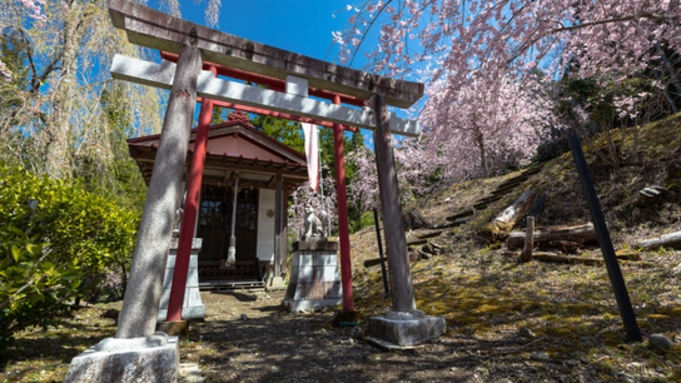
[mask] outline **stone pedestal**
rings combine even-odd
[[[446,323],[444,318],[440,317],[426,316],[424,312],[418,310],[410,312],[406,312],[388,311],[385,316],[376,316],[369,319],[367,334],[367,340],[386,348],[391,349],[402,349],[411,348],[418,344],[441,335],[446,331]]]
[[[202,242],[202,238],[194,238],[192,244],[187,280],[185,290],[182,312],[182,320],[204,320],[205,308],[201,300],[199,288],[198,271],[198,254],[201,248]],[[163,291],[159,307],[159,311],[157,321],[162,322],[166,321],[168,308],[168,304],[171,290],[175,263],[178,246],[178,238],[172,238],[164,279],[163,287]]]
[[[124,339],[114,338],[106,338],[94,346],[72,359],[69,370],[65,379],[64,383],[118,382],[125,383],[131,382],[160,383],[177,383],[179,363],[179,345],[176,337],[169,337],[163,333],[157,333],[149,337]]]
[[[304,310],[316,307],[334,306],[342,303],[342,288],[339,274],[337,257],[338,243],[325,241],[301,242],[294,243],[294,250],[292,256],[292,265],[289,283],[283,303],[292,311]]]

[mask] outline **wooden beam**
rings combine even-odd
[[[202,71],[197,84],[197,92],[199,96],[207,98],[288,113],[299,116],[329,121],[335,123],[360,127],[373,130],[375,126],[375,118],[370,108],[351,108],[326,102],[242,84],[213,77],[213,73],[209,71]],[[160,64],[116,54],[111,65],[111,74],[113,78],[168,89],[172,86],[173,78],[176,64],[165,60]],[[397,118],[394,113],[390,113],[390,128],[392,133],[410,136],[417,136],[420,131],[419,122]]]
[[[252,164],[239,163],[238,159],[223,157],[219,157],[207,156],[205,163],[205,169],[226,169],[240,171],[246,171],[250,173],[270,175],[275,172],[272,170],[260,170]],[[288,178],[306,180],[308,176],[306,167],[283,167],[275,170]],[[138,164],[138,167],[147,166],[151,170],[154,166],[156,155],[154,152],[141,152],[134,157]]]
[[[424,84],[393,79],[355,70],[276,48],[218,31],[154,10],[130,0],[109,0],[109,12],[114,26],[125,30],[131,43],[178,54],[181,45],[192,42],[205,53],[204,60],[237,69],[285,80],[288,73],[307,78],[310,87],[326,90],[367,100],[375,92],[386,94],[387,104],[403,108],[408,108],[421,98],[424,92]]]

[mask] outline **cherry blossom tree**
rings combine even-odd
[[[549,125],[560,128],[561,124],[551,116],[551,83],[567,74],[579,78],[594,79],[599,87],[622,90],[611,98],[620,118],[638,116],[640,102],[656,91],[664,91],[669,83],[678,83],[678,78],[667,57],[681,53],[680,5],[676,0],[643,1],[639,0],[497,0],[493,1],[463,0],[368,0],[347,8],[351,14],[347,28],[334,34],[334,39],[341,47],[341,62],[352,65],[357,55],[363,55],[368,70],[392,76],[406,77],[427,83],[426,99],[420,110],[420,119],[428,138],[421,144],[433,153],[444,150],[452,161],[452,167],[462,177],[490,174],[505,163],[525,163],[543,136],[542,127]],[[656,74],[644,93],[630,87],[633,78],[652,68]],[[435,156],[422,156],[418,161],[429,160]]]
[[[437,151],[424,144],[430,141],[426,135],[421,135],[420,137],[396,142],[395,156],[400,194],[401,203],[405,204],[417,197],[428,193],[444,185],[451,184],[458,174],[453,171],[452,160],[445,151]],[[368,211],[372,209],[380,209],[380,205],[377,170],[374,151],[365,146],[361,146],[348,154],[348,163],[357,168],[355,176],[348,185],[349,203],[361,211]]]

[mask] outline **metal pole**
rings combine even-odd
[[[381,263],[383,281],[385,294],[388,294],[389,292],[387,277],[386,270],[385,261],[383,253],[382,242],[379,225],[377,210],[373,208],[373,215],[374,219],[377,238],[377,243],[378,243],[380,263]]]
[[[620,314],[624,324],[625,330],[629,339],[635,341],[642,341],[642,337],[636,319],[619,265],[614,251],[612,243],[600,205],[599,201],[578,136],[573,131],[569,135],[569,140],[573,156],[580,178],[597,235],[618,306]]]

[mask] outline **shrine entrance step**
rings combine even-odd
[[[225,290],[243,289],[252,290],[250,291],[259,290],[265,290],[265,282],[256,280],[216,280],[212,281],[200,281],[199,286],[200,291],[215,291],[217,292]]]

